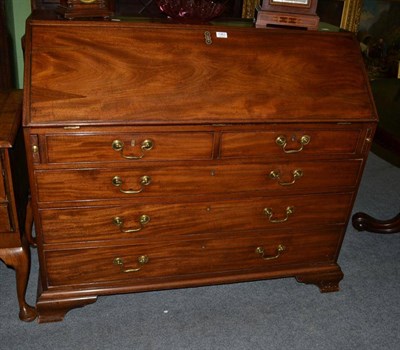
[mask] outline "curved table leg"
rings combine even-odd
[[[16,273],[17,296],[20,309],[19,314],[19,318],[23,321],[29,322],[34,320],[36,317],[36,309],[28,305],[25,299],[25,295],[27,286],[30,269],[30,256],[29,247],[25,246],[26,247],[22,247],[10,248],[5,248],[0,251],[2,258],[6,265],[13,267],[15,269]]]
[[[360,212],[353,215],[352,219],[352,223],[353,227],[359,231],[367,231],[376,233],[387,234],[396,233],[400,232],[400,213],[391,219],[387,220],[379,220],[361,212]]]

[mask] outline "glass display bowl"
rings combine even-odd
[[[220,16],[224,11],[226,7],[226,0],[156,0],[157,3],[161,11],[171,18],[179,21],[186,22],[207,22],[215,18]]]

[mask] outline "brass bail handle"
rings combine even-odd
[[[125,155],[124,152],[124,142],[119,140],[114,140],[112,143],[112,149],[115,151],[120,152],[121,157],[126,159],[133,160],[137,160],[142,159],[145,155],[146,151],[150,151],[153,147],[154,143],[151,139],[147,139],[142,142],[140,149],[141,147],[141,154],[137,156],[133,156]]]
[[[124,265],[125,263],[123,259],[119,257],[114,258],[113,263],[115,265],[120,266],[120,271],[124,273],[128,273],[137,272],[143,267],[143,265],[147,264],[149,260],[149,257],[146,255],[142,255],[137,258],[137,261],[139,265],[139,267],[135,268],[125,269]]]
[[[304,146],[309,144],[311,140],[311,137],[307,135],[303,135],[300,139],[299,144],[300,142],[300,148],[296,149],[288,150],[286,148],[287,144],[287,140],[285,136],[281,135],[282,136],[278,136],[275,141],[277,145],[281,147],[285,153],[289,154],[292,153],[297,153],[303,150]]]
[[[113,218],[113,224],[119,227],[120,232],[124,233],[128,233],[137,232],[141,231],[150,220],[150,216],[144,214],[139,217],[139,227],[130,229],[124,229],[124,220],[122,217],[118,217],[118,216]]]
[[[277,180],[278,184],[282,186],[288,186],[293,185],[296,181],[296,180],[301,178],[304,174],[302,170],[298,169],[296,169],[292,171],[292,181],[288,182],[285,182],[281,180],[281,174],[279,170],[274,170],[270,172],[269,177],[274,180]]]
[[[119,190],[120,192],[126,194],[136,194],[140,193],[144,190],[144,186],[149,186],[152,180],[150,176],[145,175],[140,178],[141,189],[135,190],[131,189],[125,190],[121,188]],[[122,178],[118,176],[114,176],[112,180],[112,184],[116,187],[118,187],[122,186],[123,182]]]
[[[265,256],[265,252],[264,247],[260,246],[256,248],[255,253],[260,255],[263,260],[273,260],[279,258],[284,250],[286,249],[284,245],[280,244],[279,244],[276,250],[276,254],[273,256]]]
[[[288,206],[285,211],[286,215],[285,218],[281,219],[274,219],[273,216],[274,214],[271,208],[264,208],[264,213],[268,218],[271,223],[282,223],[288,221],[290,215],[294,213],[294,207],[290,206]]]

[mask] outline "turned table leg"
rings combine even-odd
[[[396,233],[400,232],[400,213],[391,219],[387,220],[379,220],[361,212],[360,212],[353,215],[352,219],[352,223],[353,227],[359,231],[365,231],[384,234]]]

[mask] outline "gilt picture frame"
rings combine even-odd
[[[363,0],[344,0],[344,5],[342,14],[340,28],[353,32],[357,32],[360,22],[362,8]]]

